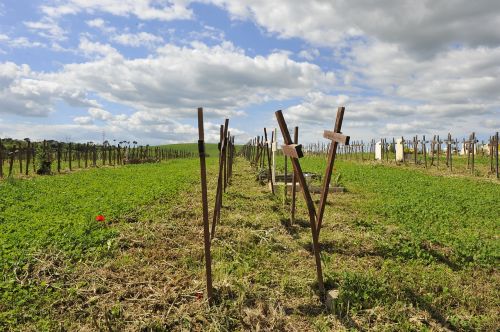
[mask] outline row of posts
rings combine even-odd
[[[9,147],[5,146],[0,138],[0,178],[7,176],[13,176],[15,173],[27,176],[31,174],[39,173],[39,165],[36,163],[44,162],[50,165],[49,173],[51,172],[54,164],[57,172],[59,173],[65,170],[71,171],[76,168],[83,168],[103,166],[114,166],[128,164],[151,163],[171,159],[196,157],[194,153],[187,151],[172,149],[165,147],[138,146],[122,145],[122,143],[116,145],[106,144],[98,145],[91,143],[72,143],[50,142],[46,141],[40,142],[35,142],[25,139],[25,143],[17,141]]]
[[[450,132],[444,140],[438,135],[434,135],[431,140],[427,140],[425,136],[420,139],[417,135],[409,139],[401,138],[389,140],[383,137],[377,141],[373,139],[368,143],[361,141],[355,141],[347,145],[339,147],[338,153],[342,159],[363,161],[376,160],[383,162],[410,163],[422,165],[426,168],[434,166],[439,168],[442,159],[445,158],[445,166],[451,171],[453,171],[453,156],[460,156],[467,158],[466,163],[466,168],[472,175],[476,175],[476,162],[478,157],[484,158],[488,158],[489,174],[495,174],[499,179],[499,133],[497,132],[486,141],[479,142],[476,137],[475,133],[471,133],[468,138],[461,138],[463,140],[453,139]],[[310,155],[325,155],[329,149],[329,144],[325,143],[314,143],[304,145],[304,153]]]

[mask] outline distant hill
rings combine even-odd
[[[195,143],[182,143],[180,144],[172,144],[164,145],[160,146],[163,147],[174,150],[183,151],[194,153],[198,153],[198,145]],[[215,157],[213,156],[218,156],[218,145],[215,143],[205,143],[205,145],[206,153],[210,156]]]
[[[198,151],[198,145],[195,143],[182,143],[178,144],[174,144],[162,145],[160,146],[175,150],[184,151],[195,153],[199,152]],[[218,144],[214,143],[205,143],[206,154],[207,153],[210,157],[218,156]],[[238,150],[240,146],[236,144],[236,150]]]

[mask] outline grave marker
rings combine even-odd
[[[325,290],[323,279],[319,241],[319,237],[329,186],[338,144],[341,143],[347,145],[349,141],[349,136],[341,136],[335,135],[340,133],[344,111],[344,107],[339,107],[335,124],[334,133],[325,130],[324,137],[331,137],[334,143],[330,145],[328,157],[328,163],[324,180],[323,185],[318,212],[316,216],[316,209],[305,178],[299,161],[299,157],[303,156],[301,146],[297,144],[293,144],[282,111],[278,111],[275,113],[284,139],[283,152],[285,156],[289,156],[295,173],[298,179],[308,210],[309,215],[313,246],[313,251],[315,258],[318,286],[322,299],[324,298]]]

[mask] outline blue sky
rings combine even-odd
[[[227,116],[239,143],[262,133],[262,127],[275,128],[274,110],[283,109],[290,125],[300,125],[303,141],[318,141],[323,129],[331,128],[337,106],[347,106],[343,130],[357,140],[383,137],[446,134],[462,137],[474,131],[483,139],[500,129],[500,35],[497,31],[500,20],[500,3],[496,1],[478,1],[471,4],[465,1],[381,1],[368,4],[362,1],[315,1],[173,0],[48,0],[44,1],[0,1],[0,137],[89,141],[100,141],[103,131],[108,139],[131,140],[152,144],[196,140],[196,107],[205,107],[209,141],[218,138],[218,126]]]

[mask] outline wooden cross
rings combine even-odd
[[[328,162],[320,199],[320,204],[318,208],[318,213],[316,216],[316,209],[300,164],[299,160],[303,155],[302,146],[298,144],[293,144],[286,122],[281,111],[275,112],[284,139],[283,152],[286,156],[290,157],[295,175],[297,176],[307,207],[310,221],[310,225],[312,234],[313,250],[315,258],[319,292],[323,298],[325,291],[322,270],[320,249],[319,242],[319,238],[322,221],[331,179],[331,175],[336,155],[337,146],[340,143],[348,145],[349,141],[349,137],[341,134],[341,129],[344,112],[344,107],[339,107],[335,124],[334,131],[324,131],[324,137],[333,141],[330,147],[328,155]]]
[[[446,141],[443,142],[447,144],[447,165],[450,169],[451,172],[452,170],[452,145],[456,142],[452,140],[451,133],[448,133],[448,137]]]
[[[478,141],[476,138],[475,133],[474,131],[470,136],[468,141],[465,142],[468,144],[468,167],[469,165],[469,161],[471,161],[471,174],[475,175],[474,174],[474,164],[475,158],[474,160],[475,154],[475,146]]]
[[[420,141],[418,140],[418,136],[415,136],[413,139],[413,144],[414,156],[414,160],[415,166],[417,163],[418,148],[418,144]]]

